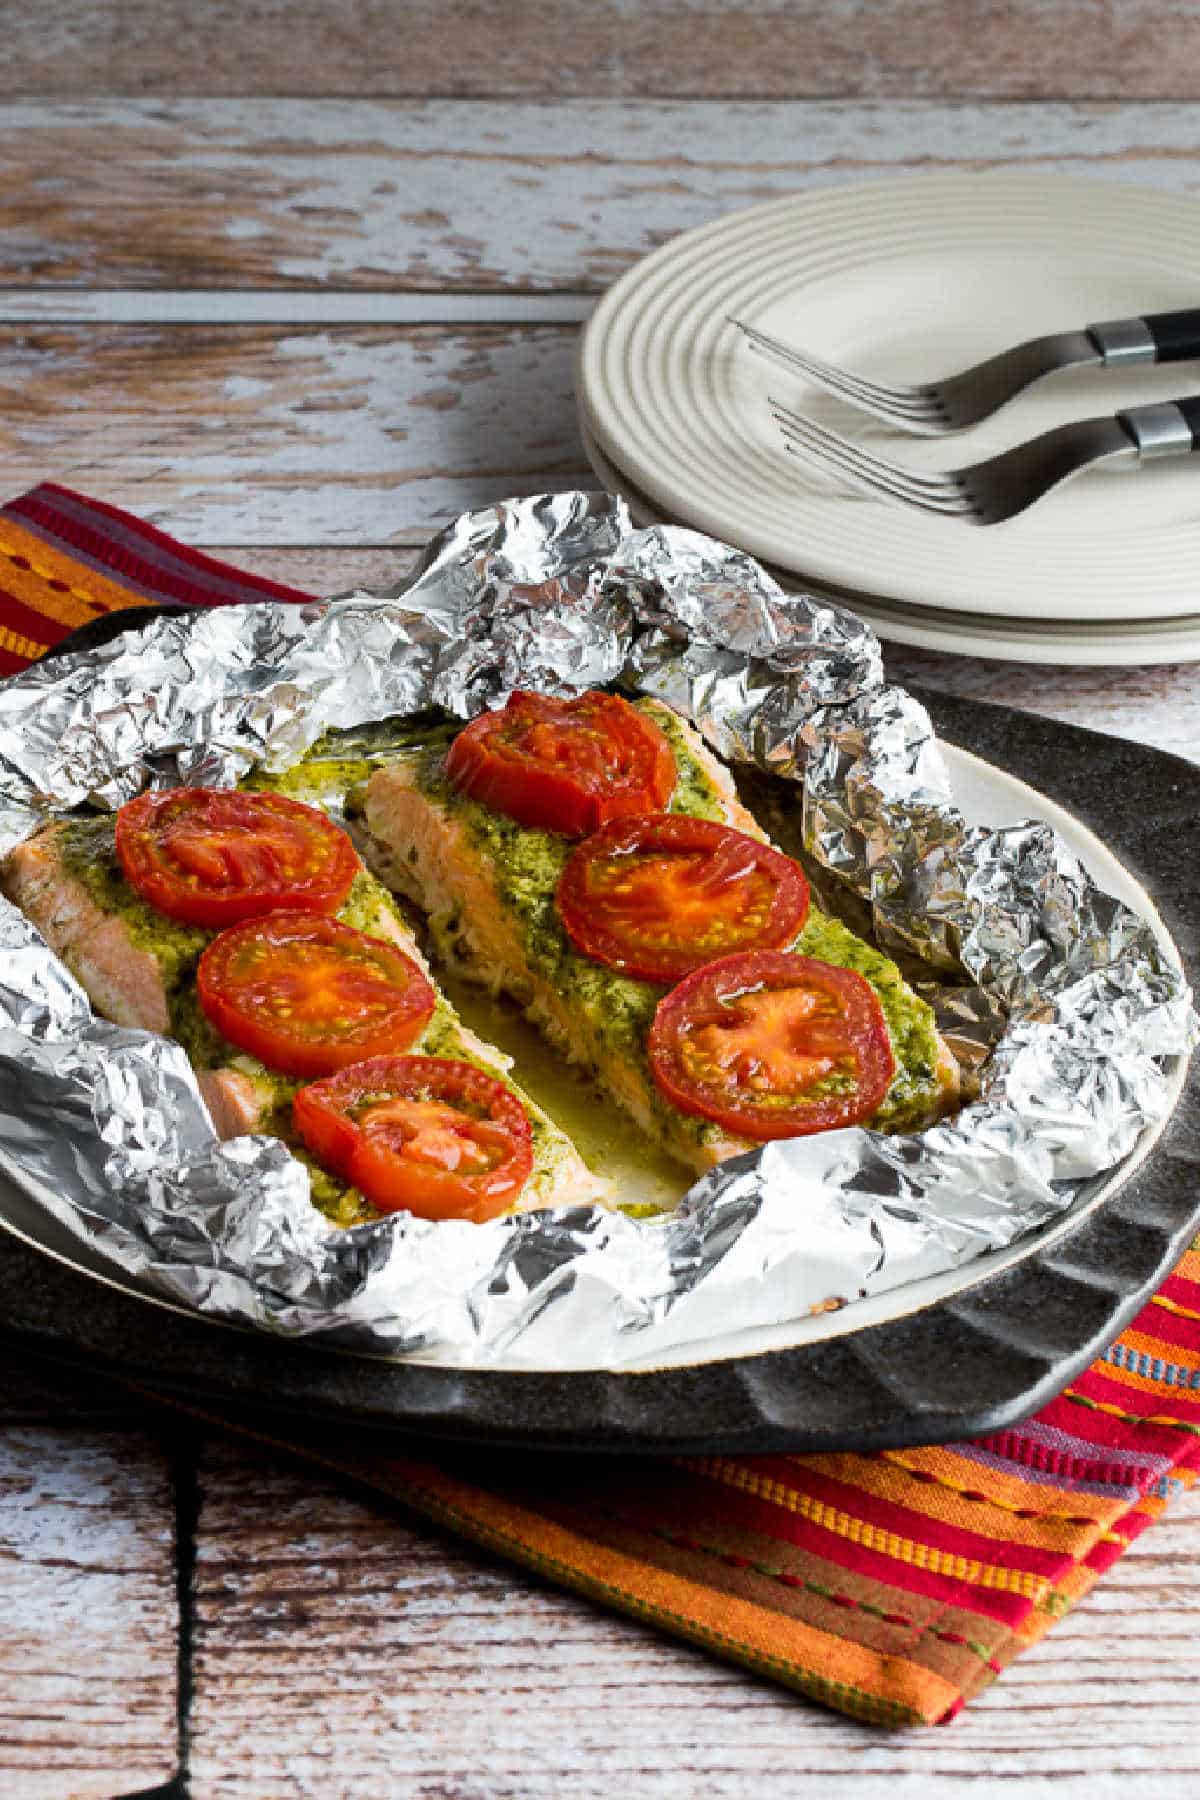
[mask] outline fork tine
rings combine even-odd
[[[876,382],[786,344],[732,317],[729,321],[736,325],[756,348],[826,386],[836,393],[852,395],[862,403],[913,418],[933,418],[941,416],[945,410],[935,389],[923,387],[895,387]]]
[[[881,393],[878,389],[854,376],[812,359],[797,357],[788,364],[809,380],[834,395],[886,419],[906,425],[933,425],[942,423],[946,417],[944,409],[938,402],[919,396],[897,398]]]
[[[903,402],[889,398],[882,398],[866,384],[849,377],[842,371],[832,370],[827,374],[822,366],[814,360],[799,357],[788,364],[807,380],[847,404],[868,412],[888,423],[908,432],[923,435],[938,435],[949,428],[949,418],[943,405],[939,402],[928,402],[918,398]]]
[[[899,487],[882,479],[877,472],[864,470],[851,461],[832,456],[829,452],[802,439],[784,435],[784,446],[789,452],[808,462],[811,466],[834,472],[839,477],[866,490],[875,496],[936,516],[966,518],[974,516],[975,509],[965,497],[939,496]]]
[[[853,385],[883,401],[905,403],[916,399],[927,403],[927,396],[922,389],[906,385],[900,386],[879,383],[817,356],[813,353],[788,344],[732,316],[730,320],[757,347],[787,363],[822,375],[839,384]]]
[[[910,482],[905,471],[858,451],[857,447],[818,429],[810,434],[793,426],[776,416],[787,448],[824,468],[831,468],[873,493],[939,516],[971,517],[977,512],[974,503],[952,476]]]
[[[855,458],[853,454],[831,449],[826,445],[783,428],[782,434],[786,447],[868,486],[875,492],[908,504],[941,514],[955,516],[972,514],[976,509],[969,495],[951,486],[943,488],[917,487],[896,479],[892,474]]]
[[[928,517],[970,519],[976,516],[974,509],[968,505],[947,504],[913,492],[899,490],[886,484],[875,474],[869,474],[831,457],[828,453],[800,440],[784,437],[784,446],[787,451],[811,467],[834,473],[842,480],[877,498],[924,514]]]
[[[937,399],[915,390],[907,393],[883,388],[865,378],[806,354],[797,353],[786,358],[786,364],[836,395],[852,398],[857,404],[902,419],[937,420],[943,416],[943,409]]]
[[[774,399],[770,399],[774,417],[781,430],[803,438],[819,451],[854,462],[868,474],[875,474],[881,481],[933,497],[959,495],[964,491],[955,471],[926,471],[907,465],[896,464],[879,457],[811,420],[790,410]]]

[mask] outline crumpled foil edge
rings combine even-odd
[[[979,1097],[955,1117],[914,1138],[852,1130],[768,1144],[704,1175],[672,1216],[643,1220],[589,1207],[516,1215],[479,1226],[396,1217],[336,1232],[308,1202],[307,1174],[276,1139],[216,1141],[182,1048],[95,1018],[83,990],[14,907],[0,917],[0,1151],[45,1206],[104,1257],[188,1307],[276,1332],[469,1367],[613,1368],[754,1327],[777,1325],[959,1267],[1055,1221],[1165,1117],[1197,1030],[1182,969],[1151,926],[1101,889],[1047,824],[969,827],[954,805],[944,763],[925,709],[884,677],[878,641],[850,611],[783,590],[746,554],[679,527],[635,531],[619,499],[572,491],[507,502],[464,515],[432,542],[411,578],[308,606],[233,607],[156,620],[99,649],[35,666],[0,686],[0,849],[16,845],[44,816],[88,804],[115,808],[148,785],[235,783],[251,768],[286,769],[327,730],[438,707],[468,718],[523,686],[566,694],[611,681],[668,700],[721,756],[779,778],[814,863],[869,910],[882,947],[920,960],[940,979],[939,1020],[957,1049],[980,1067]]]

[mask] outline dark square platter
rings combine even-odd
[[[1186,1247],[1200,1220],[1200,1154],[1196,1067],[1158,1145],[1130,1180],[1068,1233],[1000,1272],[906,1317],[791,1350],[678,1367],[635,1374],[476,1372],[366,1358],[216,1325],[154,1305],[75,1270],[0,1231],[0,1340],[6,1347],[113,1374],[205,1406],[339,1424],[361,1433],[599,1453],[825,1451],[947,1441],[1002,1429],[1042,1406],[1100,1353],[1145,1301]],[[1200,769],[1168,754],[1007,709],[923,693],[940,735],[1045,792],[1095,831],[1151,893],[1195,983],[1200,931],[1196,870],[1200,862]]]

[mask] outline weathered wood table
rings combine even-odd
[[[570,365],[578,322],[612,276],[679,229],[795,187],[930,167],[1063,167],[1184,190],[1200,188],[1200,18],[1186,4],[1019,0],[808,7],[586,4],[395,7],[63,0],[52,9],[1,7],[0,220],[0,487],[6,495],[49,476],[133,509],[194,544],[320,593],[401,571],[430,530],[470,504],[590,480],[574,425]],[[142,1413],[82,1380],[9,1364],[0,1383],[0,1795],[14,1800],[164,1791],[203,1800],[319,1795],[608,1800],[697,1793],[785,1800],[801,1791],[882,1797],[1021,1789],[1075,1800],[1199,1792],[1200,1516],[1185,1504],[1142,1538],[1090,1598],[947,1731],[897,1736],[855,1725],[560,1593],[267,1452]],[[1200,671],[1184,667],[1072,672],[897,652],[894,675],[1029,707],[1200,757]]]

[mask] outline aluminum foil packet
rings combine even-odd
[[[771,1143],[711,1170],[667,1217],[639,1218],[591,1207],[515,1215],[480,1225],[397,1216],[339,1232],[309,1202],[306,1170],[270,1137],[216,1141],[184,1051],[164,1038],[100,1021],[69,972],[7,901],[0,919],[0,1148],[13,1175],[91,1248],[158,1289],[205,1312],[280,1332],[464,1366],[624,1367],[736,1331],[780,1325],[945,1271],[1008,1245],[1074,1206],[1168,1114],[1195,1031],[1189,991],[1169,944],[1095,882],[1046,824],[971,829],[954,806],[942,757],[924,708],[885,679],[877,639],[851,612],[781,588],[745,554],[681,527],[634,530],[622,501],[570,491],[504,503],[463,516],[432,542],[415,573],[391,586],[303,607],[275,604],[158,618],[101,648],[38,665],[0,685],[0,849],[10,848],[46,817],[85,805],[114,808],[149,786],[234,783],[256,765],[285,770],[330,726],[349,727],[436,706],[467,719],[523,686],[567,695],[604,682],[659,696],[692,721],[719,755],[776,777],[812,860],[871,916],[881,945],[923,960],[938,986],[942,1028],[979,1071],[978,1099],[919,1137],[885,1137],[860,1128]]]

